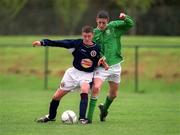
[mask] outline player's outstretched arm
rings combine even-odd
[[[110,28],[111,27],[115,27],[120,29],[118,30],[122,30],[120,31],[125,32],[130,28],[134,26],[134,21],[130,18],[132,17],[130,17],[124,13],[120,13],[119,18],[118,20],[112,21],[108,24]]]
[[[126,28],[127,27],[131,27],[134,26],[134,21],[131,19],[132,18],[124,13],[120,13],[119,18],[119,19],[124,21],[125,23]]]
[[[35,41],[32,43],[33,47],[40,46],[41,46],[41,42],[39,41]]]

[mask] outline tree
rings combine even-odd
[[[0,18],[4,18],[0,21],[8,19],[9,21],[9,19],[13,19],[22,9],[27,2],[27,0],[0,0]]]
[[[54,7],[55,11],[59,17],[60,17],[64,24],[65,28],[65,30],[69,32],[69,34],[73,34],[76,27],[81,19],[81,18],[83,14],[86,10],[88,5],[88,0],[54,0]]]
[[[14,21],[13,20],[20,12],[24,6],[27,2],[27,0],[0,0],[0,17],[1,19],[0,24],[0,28],[3,33],[5,32],[6,34],[7,30],[7,24],[11,24],[9,23]]]
[[[134,16],[132,17],[136,20],[138,20],[138,15],[140,15],[140,11],[142,13],[146,13],[152,5],[154,2],[155,4],[155,0],[130,0],[132,1],[124,0],[115,0],[117,5],[120,7],[124,8],[129,15]],[[136,32],[136,27],[133,27],[135,28],[131,30],[131,34],[135,34]]]
[[[155,1],[156,0],[131,0],[133,1],[122,0],[118,1],[120,0],[116,0],[116,2],[118,5],[128,9],[128,10],[133,9],[138,9],[145,12],[146,11],[148,10]]]

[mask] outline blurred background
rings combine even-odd
[[[180,0],[0,0],[0,134],[7,135],[30,135],[61,134],[72,135],[72,133],[80,135],[88,134],[109,135],[119,134],[128,135],[152,135],[156,134],[161,135],[180,135],[180,67]],[[119,13],[123,12],[132,17],[136,25],[121,37],[122,47],[122,54],[124,58],[122,65],[121,83],[119,89],[119,96],[110,108],[110,114],[108,117],[108,121],[103,124],[99,122],[99,110],[95,108],[94,120],[93,124],[87,127],[76,125],[70,127],[59,122],[61,113],[68,109],[73,109],[78,115],[79,97],[79,93],[72,93],[63,99],[59,109],[56,122],[45,125],[37,124],[32,120],[46,114],[52,95],[59,85],[59,83],[66,69],[72,66],[72,56],[67,49],[48,47],[32,47],[32,42],[36,40],[47,38],[56,40],[61,39],[71,39],[80,38],[81,27],[88,24],[96,27],[95,17],[99,10],[108,10],[111,20],[118,19]],[[97,104],[103,102],[107,94],[108,86],[105,82],[101,91]]]
[[[120,12],[124,12],[129,15],[132,16],[136,23],[135,27],[128,34],[135,35],[172,35],[170,36],[180,35],[180,0],[130,0],[132,1],[124,0],[0,0],[0,19],[1,17],[0,26],[0,35],[32,35],[36,34],[59,35],[75,35],[80,33],[81,28],[84,24],[88,24],[96,26],[95,21],[96,15],[98,11],[103,9],[109,11],[111,19],[117,19]]]
[[[31,44],[34,40],[40,40],[44,38],[56,39],[73,38],[80,38],[81,27],[85,25],[91,25],[96,28],[96,23],[95,21],[96,15],[99,10],[107,10],[110,15],[110,19],[114,20],[118,19],[119,13],[123,12],[132,17],[135,22],[135,26],[126,33],[122,40],[122,54],[126,61],[122,63],[123,69],[122,74],[123,78],[122,83],[122,90],[137,91],[152,91],[152,89],[163,91],[165,89],[172,91],[171,89],[178,90],[180,89],[179,80],[180,82],[180,52],[179,54],[180,40],[179,36],[180,34],[180,1],[176,0],[109,0],[0,0],[0,54],[0,89],[9,89],[13,86],[19,89],[31,89],[31,87],[35,87],[37,89],[50,89],[54,90],[57,86],[66,69],[72,65],[72,56],[66,49],[58,48],[33,48]],[[154,84],[157,88],[151,88]],[[32,85],[32,81],[35,81],[34,85]],[[6,82],[11,82],[10,85]]]

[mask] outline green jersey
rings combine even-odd
[[[101,45],[101,54],[106,57],[106,62],[107,62],[109,66],[119,63],[123,60],[123,57],[121,55],[121,35],[134,25],[134,23],[132,19],[128,16],[125,16],[127,17],[123,20],[121,20],[111,21],[111,22],[107,24],[107,26],[105,30],[101,30],[97,28],[94,29],[94,39],[93,39],[97,44]]]

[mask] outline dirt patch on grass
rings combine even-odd
[[[20,68],[16,67],[11,67],[7,69],[7,73],[14,74],[21,74],[22,72]]]
[[[171,76],[174,78],[180,78],[180,73],[175,73]]]
[[[155,77],[154,75],[155,79],[158,79],[163,78],[163,74],[159,72],[155,73]]]
[[[143,63],[140,63],[139,65],[138,74],[140,78],[142,78],[146,77],[146,78],[159,80],[161,79],[166,80],[170,82],[171,82],[175,81],[180,80],[180,72],[178,72],[177,66],[175,69],[175,66],[172,66],[168,68],[163,68],[159,66],[158,67],[150,68],[150,70],[149,71],[149,66]],[[11,66],[7,68],[4,68],[0,67],[0,74],[18,74],[28,76],[33,75],[42,78],[44,77],[44,68],[42,69],[32,68],[26,67],[28,68],[23,67],[20,65],[16,64],[16,65]],[[134,78],[135,73],[135,69],[133,65],[129,66],[127,67],[129,68],[123,67],[122,70],[121,75],[124,77],[133,79],[132,78],[132,77]],[[63,77],[65,70],[60,70],[56,69],[52,70],[49,69],[48,71],[48,75],[54,77]]]

